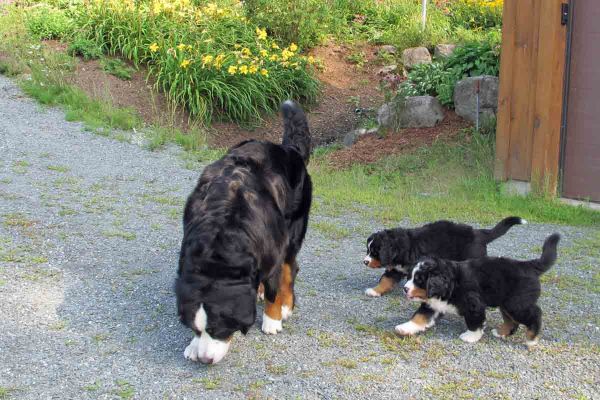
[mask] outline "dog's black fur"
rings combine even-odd
[[[224,157],[205,168],[185,206],[183,219],[184,235],[181,247],[178,274],[175,285],[178,315],[183,323],[200,335],[193,322],[198,309],[203,305],[207,318],[206,330],[211,337],[221,340],[229,340],[235,331],[247,332],[256,319],[256,294],[260,281],[265,284],[265,297],[273,303],[277,293],[281,266],[285,261],[294,267],[293,275],[297,272],[295,258],[301,247],[307,228],[312,192],[311,180],[306,168],[310,156],[311,138],[305,114],[296,103],[287,100],[280,109],[285,123],[282,144],[251,140],[243,142],[230,149]]]
[[[521,218],[513,216],[504,219],[491,229],[476,229],[468,225],[443,220],[427,224],[421,227],[410,229],[401,228],[389,229],[374,233],[367,240],[367,257],[364,263],[371,268],[385,267],[386,271],[379,281],[386,279],[390,282],[392,287],[407,275],[411,266],[421,258],[426,256],[437,257],[455,261],[459,261],[486,256],[488,244],[506,233],[513,225],[525,223]]]
[[[561,236],[555,233],[545,240],[540,258],[527,261],[522,261],[501,257],[484,257],[458,262],[436,258],[427,258],[419,262],[412,272],[411,280],[405,285],[405,291],[410,299],[410,293],[415,292],[419,299],[429,303],[434,311],[443,312],[432,306],[431,299],[438,299],[437,304],[447,303],[455,308],[464,319],[470,332],[482,329],[485,321],[485,311],[487,307],[499,307],[505,320],[503,337],[513,334],[521,323],[527,327],[527,337],[530,342],[536,341],[539,335],[542,323],[542,311],[536,303],[541,294],[540,276],[551,268],[557,258],[557,246]]]

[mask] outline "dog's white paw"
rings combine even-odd
[[[280,320],[276,320],[272,319],[267,315],[263,313],[262,331],[267,334],[271,334],[274,335],[282,331],[282,321]]]
[[[408,336],[413,335],[420,332],[425,331],[426,327],[417,324],[412,321],[409,321],[402,324],[398,325],[394,328],[396,333],[401,336]]]
[[[257,295],[257,301],[264,301],[264,292],[258,292]]]
[[[381,297],[381,294],[377,292],[372,288],[369,288],[365,290],[365,295],[369,296],[370,297]]]
[[[492,329],[491,333],[492,333],[493,336],[498,338],[505,339],[506,339],[507,336],[506,335],[502,335],[496,330],[498,329]]]
[[[536,338],[533,340],[526,340],[525,345],[526,343],[527,348],[530,350],[537,346],[539,344],[539,340],[540,339]]]
[[[184,357],[187,359],[194,361],[198,361],[198,355],[200,339],[196,336],[194,336],[194,337],[189,345],[185,348],[184,353]]]
[[[283,305],[282,308],[281,312],[282,314],[282,320],[285,321],[291,317],[293,313],[293,310],[288,307],[289,306]]]
[[[468,331],[464,332],[460,335],[460,339],[468,343],[474,343],[480,340],[483,335],[483,329],[479,329],[475,331],[466,330]]]

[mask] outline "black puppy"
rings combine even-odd
[[[373,234],[367,239],[367,255],[364,260],[364,264],[371,268],[385,267],[386,271],[382,276],[376,287],[366,289],[365,294],[372,297],[378,297],[393,289],[395,285],[407,275],[408,269],[421,258],[428,256],[458,261],[487,256],[487,244],[502,236],[514,225],[528,223],[524,220],[514,216],[503,219],[493,229],[475,229],[468,225],[445,221],[439,221],[427,224],[421,227],[412,229],[397,228],[384,230]]]
[[[413,270],[410,279],[403,288],[408,299],[426,303],[429,307],[425,315],[420,307],[411,320],[394,328],[398,335],[410,335],[423,331],[434,323],[437,316],[447,313],[457,314],[464,317],[468,330],[459,336],[464,342],[477,342],[483,335],[487,307],[499,307],[505,322],[493,334],[499,337],[504,337],[514,334],[520,323],[526,326],[527,346],[534,346],[538,341],[542,324],[542,311],[536,303],[541,294],[540,276],[551,268],[557,257],[557,246],[561,236],[555,233],[545,240],[540,258],[528,261],[520,261],[502,257],[485,257],[458,262],[432,258],[428,258],[418,263]],[[423,319],[434,322],[427,325],[423,324]]]
[[[232,148],[223,158],[206,167],[186,204],[183,217],[184,235],[181,248],[178,273],[175,286],[178,312],[181,322],[193,330],[196,336],[185,350],[184,357],[207,364],[219,362],[227,353],[233,335],[237,330],[245,334],[255,321],[257,290],[260,282],[264,284],[266,301],[261,330],[272,335],[282,330],[282,321],[291,315],[294,305],[294,282],[298,269],[296,258],[306,233],[312,194],[311,180],[305,167],[309,160],[311,139],[306,116],[300,107],[292,101],[286,101],[281,107],[284,123],[284,134],[282,144],[257,141],[245,141]]]

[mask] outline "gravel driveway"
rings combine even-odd
[[[600,386],[599,249],[587,238],[600,235],[600,230],[535,224],[516,227],[492,246],[491,253],[521,257],[536,257],[545,236],[554,231],[562,232],[561,259],[545,280],[541,302],[546,324],[540,347],[530,352],[525,349],[523,328],[507,343],[492,337],[489,330],[502,319],[497,311],[489,311],[487,335],[476,345],[463,344],[458,338],[465,325],[458,317],[447,317],[422,337],[401,340],[391,334],[393,327],[409,318],[415,306],[405,301],[398,290],[380,299],[365,298],[362,290],[375,284],[379,274],[362,267],[365,234],[379,227],[354,214],[333,218],[316,214],[299,260],[301,268],[297,285],[298,308],[279,336],[268,336],[260,333],[260,320],[245,338],[237,335],[229,355],[221,364],[208,367],[184,360],[183,351],[192,334],[177,322],[172,286],[181,234],[180,216],[184,201],[200,172],[200,167],[188,169],[176,148],[151,153],[140,146],[85,132],[81,124],[66,122],[60,109],[44,109],[22,95],[12,82],[0,76],[0,398],[46,399],[153,398],[304,398],[400,399],[407,398],[600,398]],[[341,237],[320,226],[343,226]]]

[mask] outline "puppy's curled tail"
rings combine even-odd
[[[311,136],[306,116],[302,108],[295,102],[291,100],[286,100],[281,106],[281,112],[283,119],[284,127],[284,131],[282,143],[285,146],[294,147],[301,156],[305,164],[308,164],[311,150]]]
[[[512,226],[520,224],[527,224],[527,221],[519,217],[513,216],[504,219],[499,222],[496,226],[491,229],[482,229],[480,230],[484,235],[486,245],[491,242],[504,235]]]
[[[540,275],[546,272],[553,266],[556,261],[557,257],[557,246],[560,240],[560,236],[557,232],[547,237],[543,245],[543,248],[541,256],[535,266],[536,272]]]

